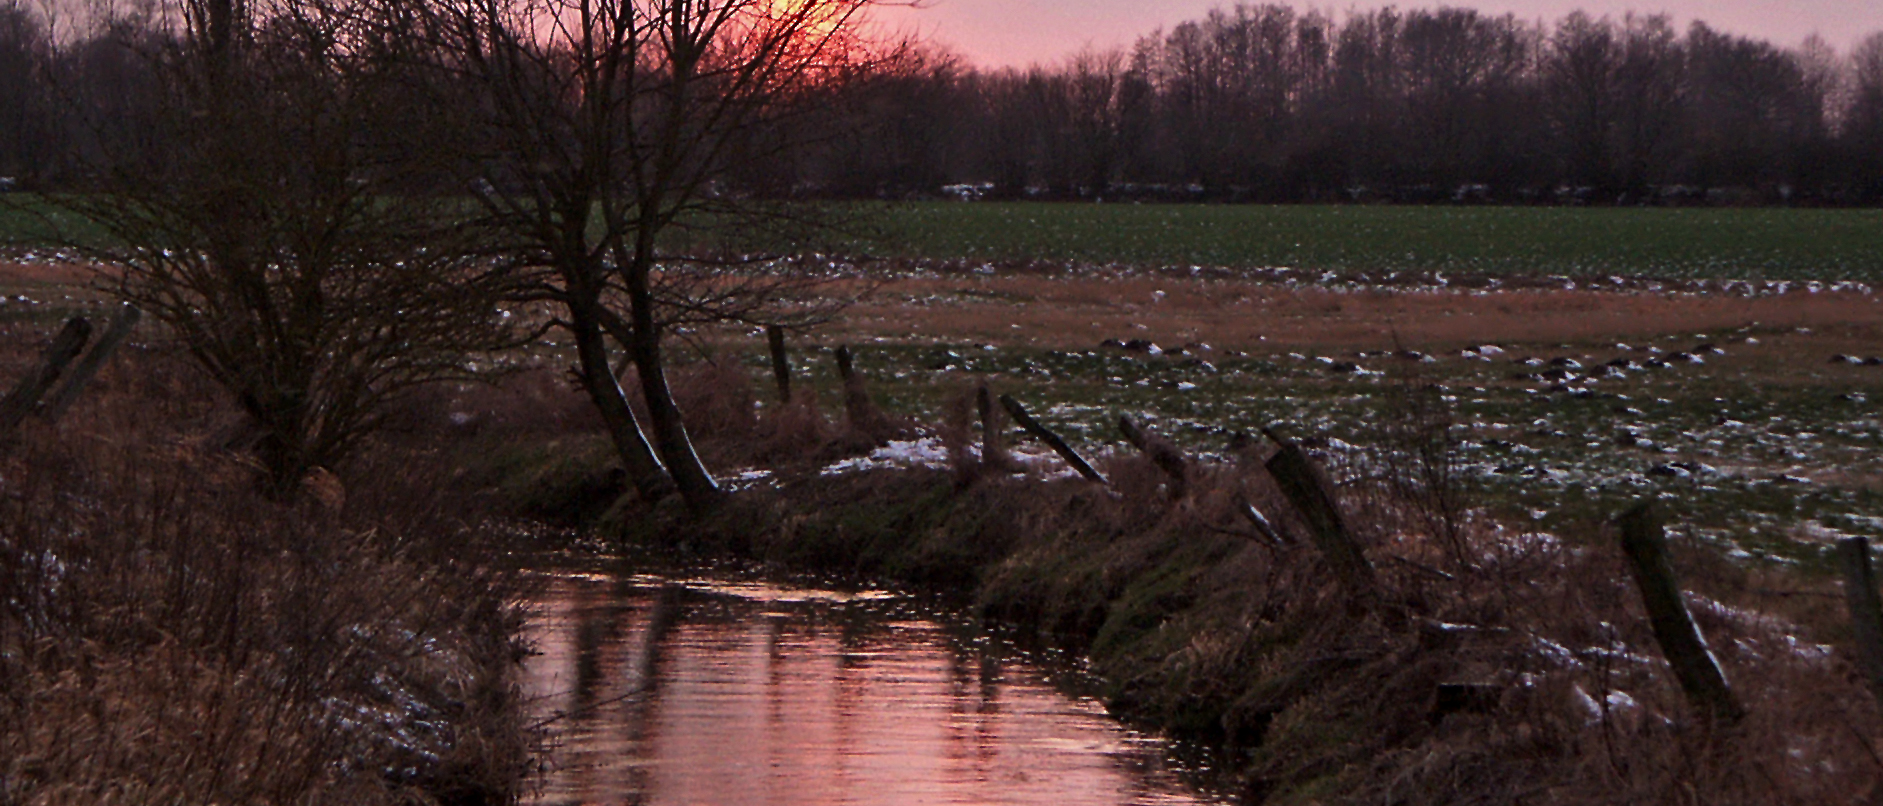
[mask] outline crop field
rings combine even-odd
[[[872,247],[895,255],[971,261],[1043,261],[1145,266],[1287,267],[1320,270],[1383,272],[1405,271],[1582,276],[1618,275],[1684,279],[1858,280],[1872,283],[1883,278],[1883,210],[1801,209],[1183,205],[924,202],[884,206],[880,223],[886,239]]]
[[[1452,462],[1476,506],[1516,528],[1593,536],[1600,522],[1641,497],[1659,497],[1671,522],[1737,556],[1811,566],[1840,534],[1883,535],[1883,357],[1883,305],[1866,289],[1816,290],[1775,283],[1738,290],[1390,289],[1152,273],[985,274],[970,270],[910,275],[889,283],[842,322],[812,334],[795,359],[813,375],[828,412],[838,401],[831,349],[851,344],[879,402],[922,423],[936,423],[948,400],[982,383],[1021,400],[1044,421],[1089,451],[1128,451],[1115,425],[1118,414],[1132,414],[1201,456],[1222,456],[1231,434],[1272,426],[1319,446],[1350,475],[1378,467],[1389,428],[1404,419],[1408,390],[1435,387],[1451,424]],[[737,355],[764,389],[763,339],[730,334],[716,343],[719,356]]]

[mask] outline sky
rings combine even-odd
[[[877,10],[876,18],[889,29],[914,32],[948,46],[977,66],[995,67],[1053,63],[1089,44],[1097,48],[1128,46],[1141,35],[1205,16],[1211,8],[1233,5],[1234,0],[918,0],[919,8],[886,7]],[[1398,8],[1472,7],[1495,14],[1513,13],[1526,20],[1556,20],[1577,9],[1618,18],[1627,12],[1668,14],[1682,30],[1696,18],[1718,29],[1790,47],[1815,32],[1843,53],[1868,33],[1883,31],[1883,0],[1448,0],[1400,0]],[[1326,3],[1315,0],[1280,0],[1299,9],[1318,8],[1339,12],[1388,5],[1377,2]]]

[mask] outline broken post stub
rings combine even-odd
[[[1858,665],[1878,702],[1883,705],[1883,603],[1879,599],[1867,538],[1859,536],[1839,538],[1836,545],[1836,553],[1843,577],[1847,603],[1851,615]]]
[[[789,403],[791,396],[791,370],[787,353],[784,328],[778,325],[769,325],[766,329],[772,370],[780,403]]]
[[[0,440],[10,439],[26,417],[37,409],[41,400],[67,368],[80,354],[90,339],[92,328],[91,323],[85,317],[73,317],[66,322],[43,355],[41,361],[22,378],[10,393],[0,400]]]
[[[1183,498],[1187,493],[1188,461],[1181,450],[1167,440],[1149,432],[1127,415],[1120,415],[1119,426],[1127,441],[1150,458],[1154,464],[1170,478],[1170,497],[1174,500]]]
[[[1745,716],[1745,710],[1731,690],[1723,673],[1692,618],[1679,589],[1667,550],[1664,528],[1653,513],[1651,502],[1643,502],[1623,513],[1617,520],[1621,533],[1622,547],[1629,561],[1629,567],[1640,591],[1653,631],[1689,702],[1707,718],[1729,724],[1737,722]]]
[[[1025,431],[1042,440],[1057,453],[1076,471],[1086,479],[1101,484],[1108,484],[1107,480],[1061,438],[1030,415],[1022,404],[1009,395],[999,395],[998,401]]]
[[[1379,590],[1373,569],[1360,544],[1346,524],[1333,492],[1332,482],[1297,443],[1265,431],[1281,448],[1264,466],[1285,496],[1306,521],[1311,538],[1341,585],[1354,600],[1363,603],[1377,602]]]

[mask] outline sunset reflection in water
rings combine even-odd
[[[529,659],[525,686],[542,718],[551,722],[553,746],[536,804],[1138,804],[1210,802],[1185,788],[1167,765],[1165,745],[1112,723],[1097,702],[1069,697],[1045,683],[1039,670],[950,631],[905,601],[879,593],[859,595],[761,585],[563,573],[547,579],[530,632],[540,655]]]

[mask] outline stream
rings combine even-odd
[[[595,561],[542,569],[529,635],[538,653],[526,661],[525,691],[551,742],[529,802],[537,804],[1053,804],[1184,804],[1225,802],[1189,785],[1167,742],[1120,726],[1095,699],[1067,694],[1055,685],[1054,663],[1032,663],[1005,642],[969,628],[949,611],[912,596],[876,590],[840,591],[748,580],[735,575],[650,574]]]

